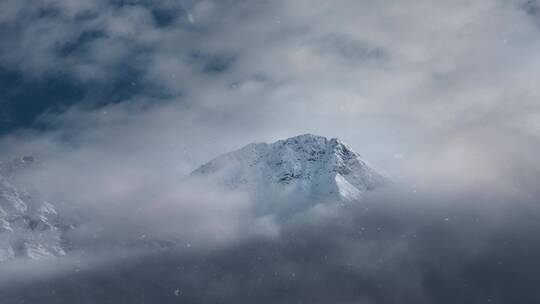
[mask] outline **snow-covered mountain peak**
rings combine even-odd
[[[305,134],[271,143],[254,143],[232,152],[221,155],[194,171],[192,176],[204,176],[213,178],[226,185],[235,188],[245,188],[257,193],[279,190],[283,190],[309,198],[333,198],[341,200],[358,200],[362,193],[375,188],[385,183],[387,178],[373,169],[356,153],[349,147],[336,138],[329,139],[325,137],[311,134]]]

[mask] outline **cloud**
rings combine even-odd
[[[269,4],[262,1],[234,1],[134,2],[130,5],[101,1],[90,4],[68,1],[44,1],[36,5],[24,5],[11,1],[4,3],[5,40],[13,42],[1,51],[2,66],[22,71],[26,77],[43,77],[52,73],[68,73],[90,88],[84,101],[99,104],[145,98],[149,104],[158,104],[165,100],[193,110],[197,114],[231,123],[224,116],[239,118],[257,132],[258,138],[272,139],[304,131],[337,134],[349,141],[368,141],[366,150],[384,140],[384,147],[400,140],[402,145],[418,140],[424,130],[442,131],[477,122],[497,124],[503,116],[506,123],[538,136],[534,122],[537,115],[535,81],[538,44],[531,38],[539,32],[536,23],[519,2],[486,1],[476,1],[470,6],[417,1],[413,4],[375,4],[364,1],[342,1],[332,7],[322,2],[280,1]],[[102,94],[96,94],[109,82],[119,83]],[[119,97],[111,97],[116,90],[129,92]],[[235,126],[222,129],[236,135]],[[376,150],[368,152],[378,156],[385,151]],[[377,141],[370,138],[378,131]],[[159,19],[170,18],[164,25]],[[165,10],[170,17],[160,17]]]
[[[538,97],[539,28],[535,1],[380,2],[340,0],[333,2],[315,0],[277,1],[1,1],[0,5],[0,69],[19,76],[0,99],[2,120],[19,121],[12,108],[43,102],[29,122],[0,138],[0,159],[33,154],[42,164],[34,174],[19,177],[71,216],[81,216],[83,225],[70,236],[84,249],[58,261],[28,265],[14,264],[3,278],[18,277],[14,282],[1,281],[0,293],[6,301],[107,302],[131,299],[135,302],[277,302],[446,303],[533,303],[536,296],[531,273],[537,270],[538,243],[532,232],[536,230],[539,167],[536,160],[540,136]],[[254,141],[270,141],[308,132],[341,138],[369,160],[393,174],[400,188],[373,195],[361,204],[344,210],[320,207],[285,224],[252,215],[253,202],[240,193],[184,181],[187,173],[211,158]],[[78,94],[66,94],[70,107],[54,107],[57,95],[46,92],[30,98],[20,97],[37,83],[47,88],[61,79],[70,79]],[[182,247],[169,251],[146,250],[155,245],[143,239],[174,239]]]
[[[92,302],[127,300],[145,302],[158,300],[163,303],[174,303],[179,300],[191,303],[203,301],[231,303],[259,301],[263,303],[303,301],[309,299],[315,302],[406,303],[475,303],[479,301],[532,303],[538,295],[534,286],[534,277],[529,275],[537,268],[536,257],[540,247],[534,232],[537,228],[537,218],[524,216],[537,208],[534,200],[495,201],[490,198],[472,193],[461,193],[458,200],[442,197],[437,193],[413,192],[408,189],[395,188],[370,195],[362,203],[324,212],[318,217],[308,213],[283,225],[279,238],[252,238],[231,246],[201,250],[168,250],[145,254],[130,255],[126,248],[120,258],[112,261],[87,264],[92,259],[99,259],[101,255],[96,254],[72,264],[65,261],[59,265],[64,270],[51,277],[37,275],[44,266],[34,265],[25,276],[11,274],[12,281],[5,281],[0,291],[8,302],[40,300],[55,303],[78,300]]]

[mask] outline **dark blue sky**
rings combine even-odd
[[[31,127],[35,127],[35,121],[42,113],[53,111],[60,111],[71,105],[80,102],[87,93],[87,87],[76,82],[66,76],[57,75],[40,79],[28,79],[16,71],[10,71],[3,69],[0,72],[0,100],[1,104],[0,129],[0,133],[6,133],[18,128]]]
[[[39,119],[45,114],[59,114],[73,106],[91,109],[105,105],[125,101],[135,97],[152,97],[156,103],[162,98],[169,97],[167,93],[159,90],[156,86],[144,81],[136,62],[137,56],[145,53],[144,48],[138,49],[127,41],[119,42],[126,45],[126,54],[134,55],[116,58],[113,62],[107,62],[108,67],[105,76],[101,79],[82,79],[72,72],[72,65],[93,63],[88,61],[88,46],[100,39],[113,38],[97,24],[87,25],[100,17],[104,10],[121,10],[125,8],[142,8],[149,12],[157,28],[172,26],[179,16],[185,16],[185,6],[190,6],[193,1],[181,1],[176,4],[147,1],[98,1],[93,5],[83,5],[75,4],[75,12],[66,11],[62,3],[45,3],[24,5],[7,2],[3,3],[6,16],[10,11],[15,12],[14,16],[0,18],[0,40],[11,42],[2,44],[0,50],[0,135],[24,128],[42,129],[48,127]],[[26,66],[22,48],[29,48],[21,41],[41,38],[47,53],[31,52],[29,56],[50,58],[50,65],[42,69],[31,64]],[[201,53],[194,52],[193,61],[205,61],[205,69],[210,72],[225,69],[226,62],[217,57],[206,57]],[[28,23],[46,24],[44,33],[41,28],[38,32],[27,31]],[[61,31],[63,26],[70,27],[69,34],[56,38],[54,31]],[[36,40],[36,51],[40,42]],[[15,55],[18,51],[22,51],[20,56]]]

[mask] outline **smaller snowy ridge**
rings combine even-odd
[[[337,199],[343,201],[349,201],[358,200],[364,192],[374,189],[386,183],[387,178],[369,166],[368,163],[346,145],[336,138],[329,139],[325,137],[310,134],[306,134],[271,143],[252,143],[238,150],[219,156],[195,170],[191,176],[199,176],[212,177],[221,183],[233,188],[243,188],[257,192],[267,192],[271,189],[285,189],[289,193],[309,198],[326,199]]]
[[[62,238],[58,223],[57,213],[53,205],[45,201],[39,200],[26,189],[17,184],[15,175],[22,170],[28,170],[33,164],[35,160],[31,157],[24,157],[8,162],[0,163],[0,262],[19,257],[38,259],[46,257],[64,255],[65,251],[62,247]]]

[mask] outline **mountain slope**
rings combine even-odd
[[[28,191],[16,183],[15,176],[20,170],[25,170],[32,166],[34,161],[32,157],[25,157],[6,163],[0,163],[0,262],[17,257],[24,257],[34,259],[52,256],[58,256],[66,254],[63,248],[62,232],[59,226],[58,215],[53,205],[45,201],[39,200]]]
[[[360,199],[362,193],[377,188],[386,182],[387,178],[369,166],[360,156],[339,140],[335,138],[331,139],[311,134],[305,134],[269,144],[265,143],[254,143],[232,152],[221,155],[192,172],[192,176],[199,177],[209,177],[229,187],[246,189],[255,195],[260,196],[276,190],[284,192],[294,197],[310,199],[336,199],[342,201],[351,201]]]

